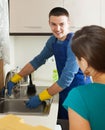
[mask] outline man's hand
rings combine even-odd
[[[10,80],[7,84],[8,95],[10,96],[13,88],[14,87],[16,83],[15,83],[11,81]]]
[[[35,108],[39,106],[42,102],[39,98],[38,94],[37,96],[34,96],[29,99],[26,103],[26,107],[29,108]]]
[[[52,96],[48,93],[47,89],[45,90],[43,90],[39,95],[31,97],[29,101],[26,102],[26,106],[29,108],[35,108],[41,104],[42,102],[43,101],[44,101],[51,98]]]
[[[21,80],[22,78],[19,74],[15,74],[10,80],[7,84],[8,95],[11,95],[12,90],[14,86],[15,86],[17,82]]]

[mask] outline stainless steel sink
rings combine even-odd
[[[22,86],[20,90],[22,91],[16,91],[16,95],[11,98],[7,97],[3,98],[0,99],[0,113],[4,114],[8,113],[12,113],[22,115],[48,115],[50,111],[50,109],[53,99],[47,100],[42,102],[42,104],[40,104],[37,108],[31,109],[27,108],[25,104],[26,101],[30,99],[29,98],[26,94],[26,86]],[[37,93],[38,93],[44,89],[43,87],[37,87]]]
[[[39,114],[40,115],[48,115],[49,113],[51,104],[50,101],[45,102],[47,101],[41,102],[43,103],[36,108],[32,109],[27,108],[25,104],[26,100],[18,99],[2,99],[0,102],[0,113],[9,113],[20,114],[25,115],[23,114],[28,115],[32,115],[30,114],[34,115],[38,114],[37,115]]]

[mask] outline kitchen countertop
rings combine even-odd
[[[33,115],[29,116],[19,116],[23,118],[25,122],[31,125],[35,125],[34,126],[38,125],[42,125],[52,129],[53,130],[54,130],[57,123],[57,119],[58,107],[58,95],[55,95],[53,98],[53,102],[51,106],[49,115],[45,116],[47,115],[41,116],[38,115],[32,116]]]
[[[57,119],[58,107],[58,98],[59,100],[58,95],[55,95],[53,98],[53,102],[52,102],[49,114],[47,115],[39,116],[41,115],[16,115],[23,119],[25,123],[35,126],[40,125],[45,126],[52,129],[52,130],[56,130],[55,129],[57,123]],[[7,115],[7,113],[5,114],[0,114],[0,117],[2,117],[6,115]]]
[[[47,115],[39,116],[41,115],[17,115],[20,117],[24,120],[25,123],[35,126],[38,125],[42,125],[52,129],[53,130],[61,130],[61,128],[58,124],[57,126],[57,120],[58,108],[59,94],[57,94],[53,96],[53,100],[50,110],[49,114]],[[47,86],[48,87],[52,85],[53,83],[53,81],[37,80],[38,81],[33,81],[33,85],[34,84],[39,87]],[[0,114],[0,117],[5,116],[5,114]],[[27,86],[27,82],[26,84],[23,84],[24,87],[24,85]]]
[[[53,96],[53,101],[51,105],[50,111],[48,115],[42,115],[44,116],[36,115],[17,115],[20,117],[24,120],[25,123],[35,126],[40,125],[45,126],[52,129],[53,130],[55,130],[57,124],[57,120],[58,108],[59,94],[57,94]],[[51,82],[39,81],[41,82],[32,82],[36,84],[35,85],[40,87],[41,86],[43,85],[45,88],[45,86],[49,86],[53,83]],[[0,114],[0,117],[5,116],[5,114]]]

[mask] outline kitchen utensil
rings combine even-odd
[[[29,85],[27,87],[27,94],[28,96],[32,96],[36,94],[36,88],[34,84],[32,82],[32,78],[30,73],[29,75]]]

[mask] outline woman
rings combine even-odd
[[[71,46],[72,50],[74,53],[77,59],[77,61],[79,65],[85,76],[91,76],[93,81],[93,83],[89,83],[88,85],[82,85],[78,87],[71,90],[63,104],[64,107],[68,110],[69,120],[70,125],[69,128],[71,130],[105,130],[105,29],[99,26],[93,25],[89,26],[86,26],[76,32],[74,35]]]

